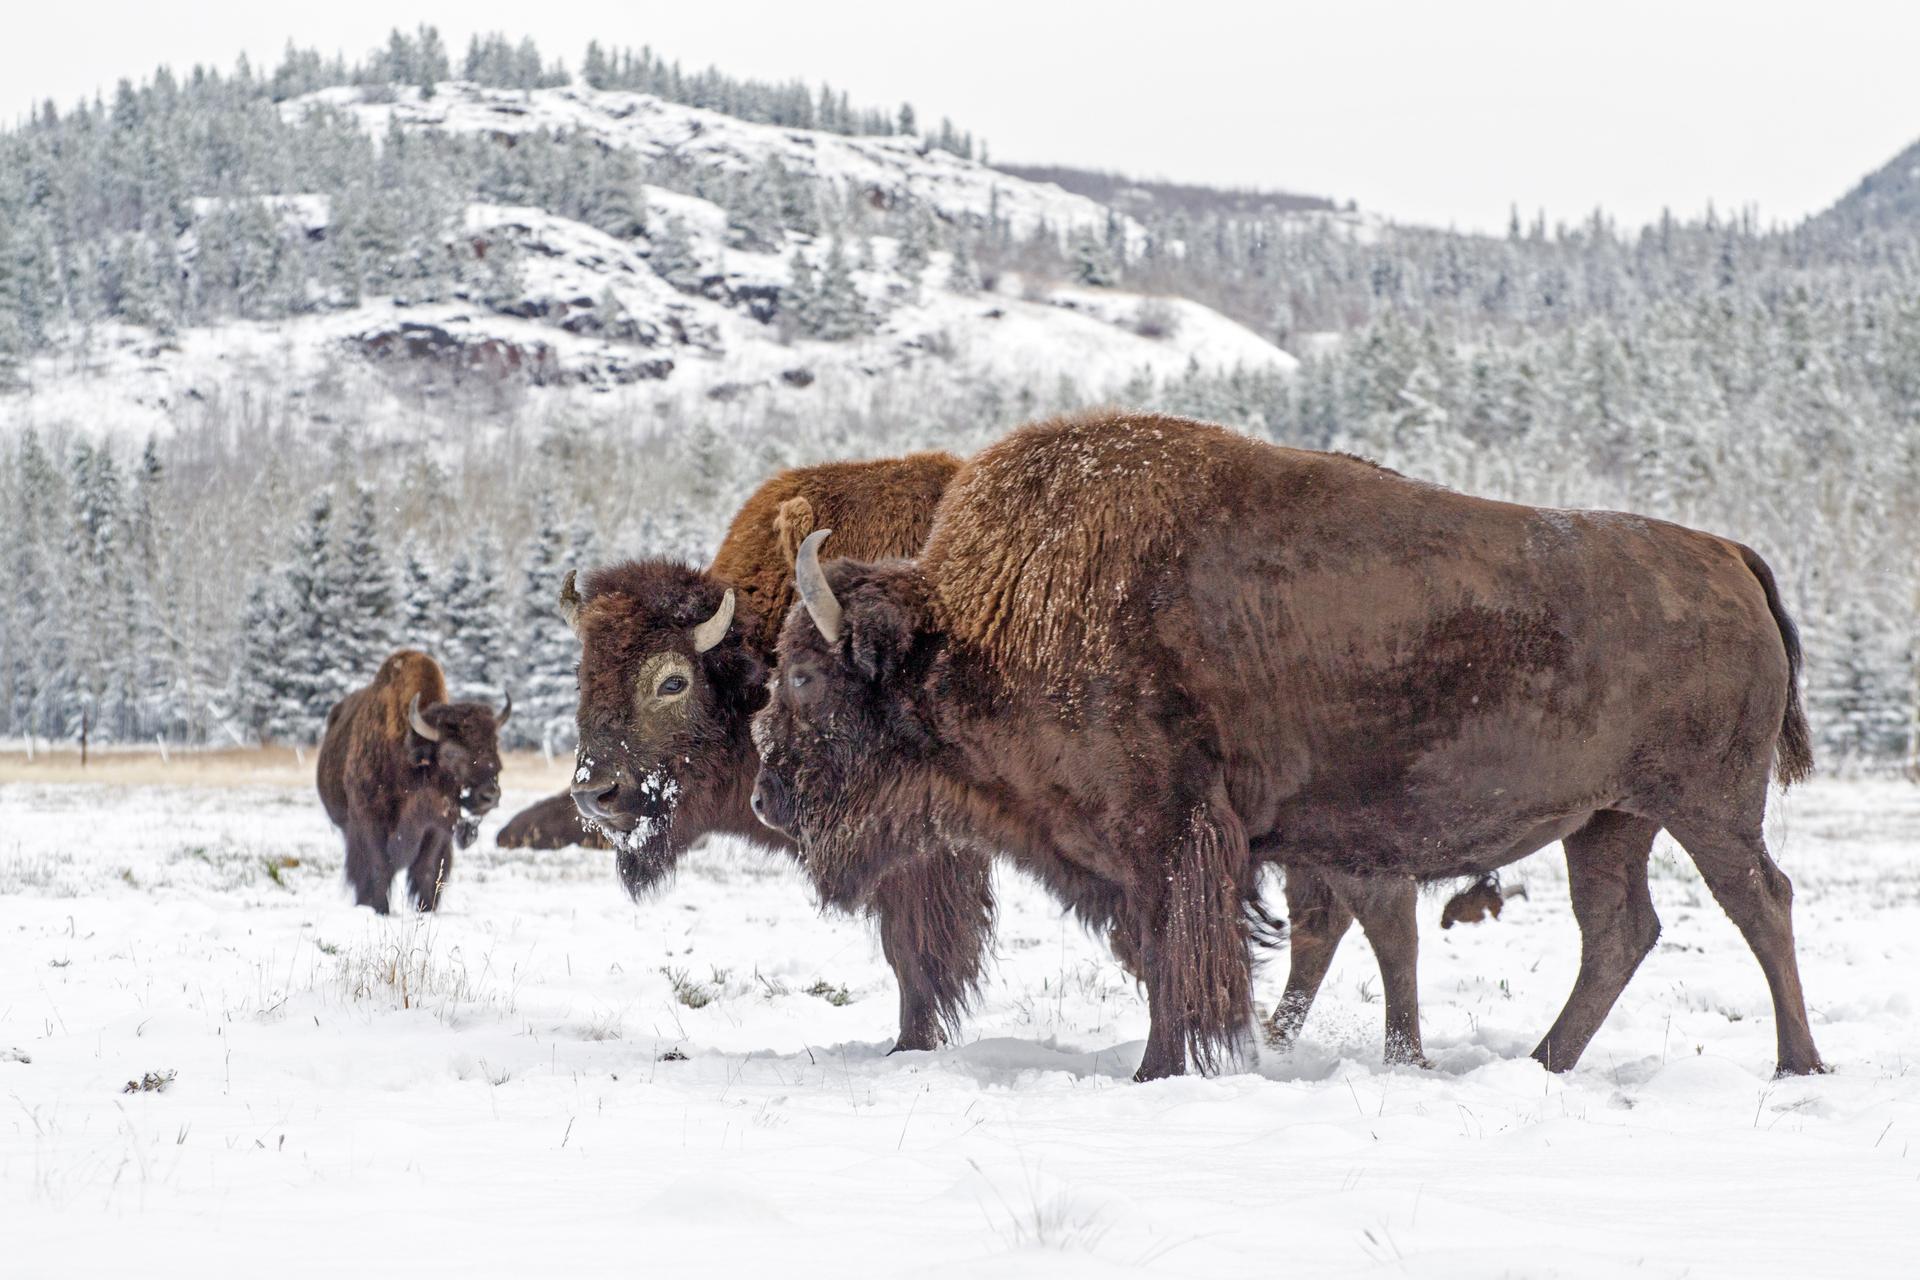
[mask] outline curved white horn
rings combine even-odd
[[[513,707],[513,702],[510,691],[505,693],[505,702],[503,707],[496,716],[496,728],[503,727],[510,719]]]
[[[420,697],[417,692],[411,700],[408,710],[409,723],[414,732],[427,741],[436,742],[440,740],[441,734],[424,720],[420,712]]]
[[[576,571],[570,570],[565,574],[559,595],[559,610],[562,618],[571,628],[578,629],[578,616],[582,603],[576,587]]]
[[[694,628],[692,634],[692,644],[696,653],[704,653],[715,647],[725,636],[731,624],[735,610],[735,591],[730,587],[725,591],[722,601],[712,616]]]
[[[840,605],[825,577],[818,558],[818,547],[833,530],[819,529],[809,534],[802,542],[795,560],[795,583],[801,598],[821,635],[830,644],[837,643],[841,633],[843,612]]]

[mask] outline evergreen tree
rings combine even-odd
[[[690,234],[683,220],[675,213],[656,219],[651,237],[652,245],[647,263],[660,278],[677,290],[687,293],[699,293],[703,282],[703,270],[694,250]]]
[[[500,704],[512,666],[502,608],[498,550],[490,537],[483,535],[473,541],[470,550],[456,554],[446,579],[443,598],[446,633],[442,663],[453,700],[480,700]]]
[[[826,341],[844,341],[871,332],[874,327],[874,319],[852,276],[840,238],[836,237],[832,242],[808,305],[802,313],[801,323],[808,335]]]
[[[444,609],[440,591],[418,540],[410,535],[403,544],[401,566],[401,599],[399,611],[399,633],[395,641],[396,647],[411,647],[439,657],[445,646]]]
[[[1827,628],[1816,629],[1814,676],[1808,691],[1809,713],[1817,728],[1818,749],[1836,765],[1854,767],[1901,760],[1907,752],[1910,716],[1904,658],[1887,629],[1863,602],[1850,599]]]
[[[393,583],[380,538],[374,495],[369,488],[355,485],[352,519],[335,559],[338,603],[340,610],[340,650],[338,661],[355,683],[369,679],[393,648],[396,611]]]
[[[284,599],[290,621],[286,651],[288,699],[275,720],[276,735],[306,742],[317,740],[330,707],[365,675],[345,669],[341,660],[345,645],[339,575],[334,547],[332,491],[323,488],[314,495],[290,558],[283,571]]]
[[[518,705],[524,705],[527,713],[523,723],[517,711],[507,730],[519,743],[537,743],[547,752],[565,748],[573,739],[576,696],[574,673],[579,651],[578,642],[558,612],[557,598],[567,540],[550,495],[542,494],[535,505],[536,527],[527,542],[522,563],[522,579],[516,631],[519,647],[514,688]]]
[[[948,291],[962,295],[971,295],[979,291],[980,281],[966,238],[961,236],[954,238],[945,284]]]
[[[1071,261],[1071,279],[1084,286],[1102,288],[1113,287],[1119,283],[1119,273],[1110,248],[1104,241],[1089,233],[1080,233],[1073,241]]]
[[[284,576],[263,572],[253,576],[240,620],[236,659],[227,695],[228,717],[253,739],[262,743],[304,740],[307,730],[303,696],[291,666],[296,639],[296,624],[284,593]]]

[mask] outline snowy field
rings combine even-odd
[[[491,833],[545,781],[508,770],[508,800],[457,866],[440,916],[377,919],[345,902],[340,847],[310,789],[286,771],[198,786],[0,781],[0,1271],[10,1277],[92,1274],[444,1274],[1113,1275],[1779,1276],[1913,1274],[1920,1218],[1920,788],[1898,783],[1814,783],[1775,806],[1774,847],[1796,883],[1801,959],[1828,1078],[1773,1082],[1773,1022],[1758,965],[1671,845],[1655,853],[1663,938],[1575,1073],[1554,1078],[1524,1058],[1569,989],[1578,953],[1557,849],[1513,869],[1527,890],[1496,923],[1439,931],[1437,895],[1423,903],[1423,999],[1431,1072],[1380,1066],[1378,979],[1363,940],[1350,937],[1298,1049],[1219,1078],[1131,1084],[1146,1024],[1144,1004],[1111,958],[1017,875],[1002,876],[996,963],[964,1044],[941,1053],[885,1055],[896,1020],[892,979],[862,922],[817,916],[796,873],[739,845],[708,848],[653,902],[629,904],[602,853],[496,850]],[[1279,956],[1260,975],[1261,999],[1276,997],[1286,966]]]

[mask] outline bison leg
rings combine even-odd
[[[385,843],[377,838],[365,822],[349,821],[346,832],[346,878],[354,893],[356,905],[370,907],[379,915],[389,914],[392,868],[385,855]]]
[[[1657,939],[1661,928],[1647,888],[1648,860],[1658,823],[1616,811],[1601,811],[1564,841],[1572,907],[1581,932],[1582,954],[1575,985],[1560,1015],[1532,1055],[1551,1071],[1568,1071],[1574,1066],[1632,976]]]
[[[885,878],[873,894],[872,905],[879,927],[883,952],[897,979],[900,1002],[900,1027],[893,1051],[938,1049],[958,1028],[958,1023],[976,989],[992,920],[990,860],[981,854],[954,851],[920,859]]]
[[[410,897],[416,909],[422,912],[434,911],[451,868],[452,850],[451,834],[443,830],[430,830],[421,841],[419,851],[409,866],[407,875]]]
[[[1353,914],[1320,872],[1304,867],[1288,867],[1285,872],[1285,893],[1288,910],[1289,971],[1284,992],[1268,1026],[1267,1036],[1270,1046],[1283,1050],[1291,1047],[1302,1028],[1340,942],[1353,923]]]
[[[1714,897],[1742,933],[1759,962],[1769,984],[1774,1007],[1777,1041],[1777,1076],[1822,1073],[1826,1071],[1811,1035],[1797,963],[1791,919],[1792,883],[1771,859],[1756,823],[1751,829],[1730,831],[1701,823],[1669,826],[1700,871]]]
[[[1251,867],[1244,827],[1223,803],[1196,806],[1168,860],[1164,888],[1139,951],[1145,974],[1151,1020],[1147,1047],[1135,1079],[1145,1081],[1183,1073],[1189,1056],[1205,1072],[1219,1068],[1222,1057],[1238,1053],[1251,1018],[1251,958],[1245,906],[1251,892]]]
[[[1375,954],[1383,985],[1385,1012],[1384,1060],[1389,1064],[1429,1066],[1423,1052],[1419,1021],[1417,978],[1418,939],[1416,913],[1417,886],[1412,878],[1403,876],[1355,876],[1329,872],[1328,880],[1359,922]]]

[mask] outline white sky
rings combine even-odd
[[[1573,221],[1602,205],[1627,225],[1654,219],[1661,209],[1756,208],[1763,220],[1792,221],[1824,206],[1920,135],[1920,2],[1647,0],[1272,3],[992,0],[936,5],[870,0],[699,0],[545,4],[483,0],[433,6],[400,0],[328,0],[301,7],[249,0],[49,4],[14,0],[0,47],[0,118],[15,120],[48,95],[65,104],[166,62],[179,71],[203,61],[229,68],[243,48],[259,68],[272,66],[287,39],[359,56],[395,25],[435,22],[457,55],[475,29],[530,35],[575,68],[587,39],[639,45],[738,75],[830,81],[863,105],[912,101],[924,122],[946,114],[990,141],[994,158],[1118,169],[1138,175],[1335,195],[1402,220],[1501,230],[1511,203]]]

